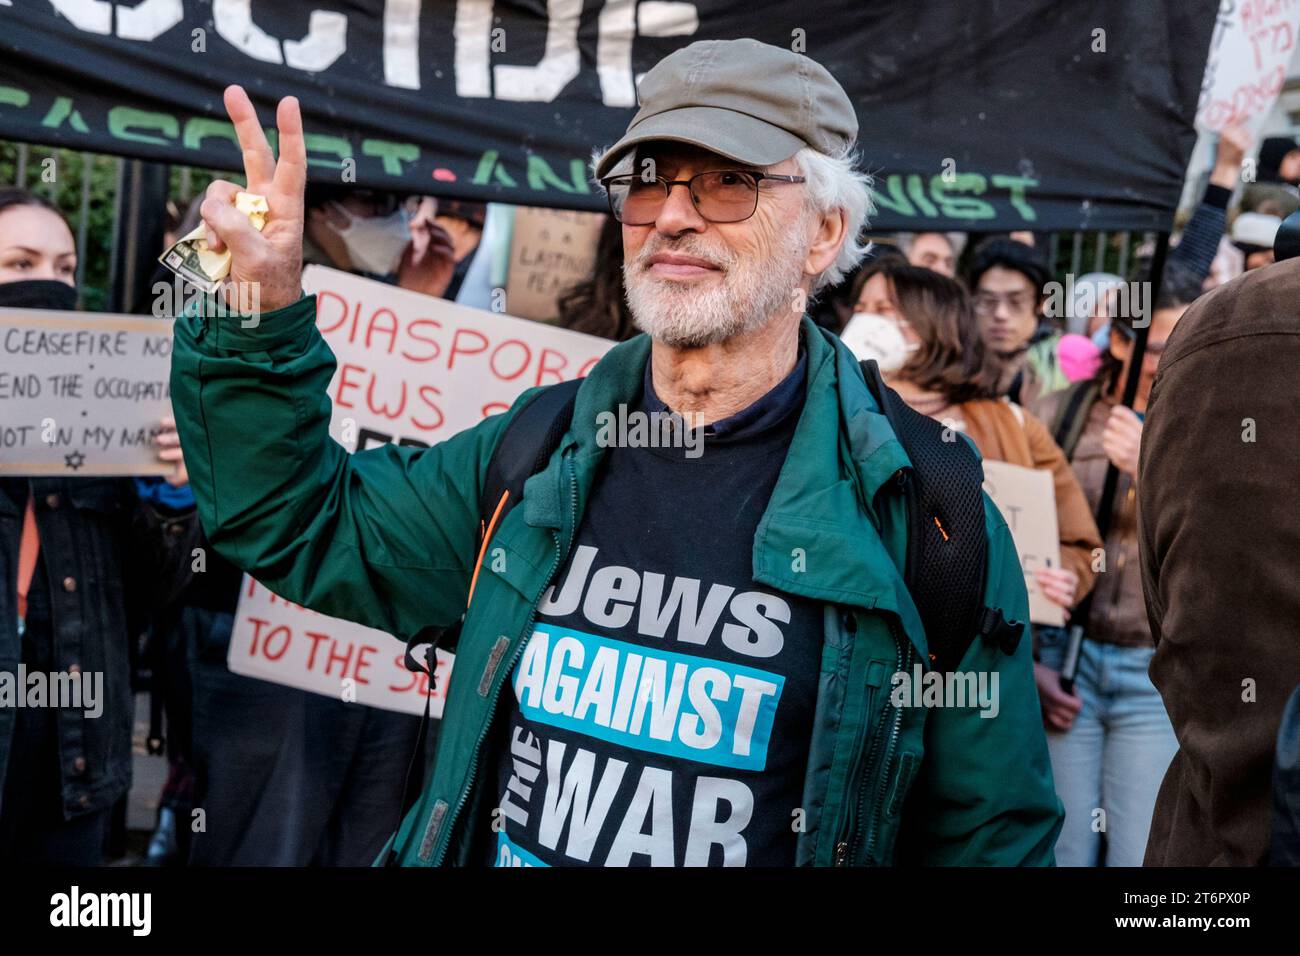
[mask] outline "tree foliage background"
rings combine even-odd
[[[84,248],[79,249],[79,282],[83,308],[94,311],[105,309],[110,290],[112,249],[114,238],[120,164],[125,161],[112,156],[27,144],[25,166],[21,171],[20,144],[0,139],[0,188],[17,185],[50,199],[63,211],[77,240],[84,233]],[[183,215],[192,196],[201,194],[215,174],[211,171],[173,166],[170,172],[170,195]],[[90,188],[85,210],[86,223],[82,224],[83,179],[89,164]]]

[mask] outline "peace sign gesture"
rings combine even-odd
[[[219,179],[210,183],[199,211],[208,230],[208,245],[216,253],[228,248],[232,257],[229,278],[233,284],[223,287],[228,304],[246,310],[250,301],[256,302],[258,311],[266,313],[290,304],[301,297],[302,248],[307,161],[301,115],[297,98],[287,96],[278,103],[277,116],[280,156],[276,161],[251,101],[242,87],[236,85],[226,88],[223,100],[241,146],[247,187]],[[235,197],[241,190],[266,197],[269,209],[264,228],[259,232],[234,205]],[[258,298],[249,300],[254,289]]]

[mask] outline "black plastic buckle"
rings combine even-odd
[[[981,610],[979,633],[984,640],[994,644],[1008,656],[1013,655],[1023,637],[1024,627],[1022,623],[1007,620],[1000,608],[996,609],[986,607]]]
[[[405,668],[414,673],[424,673],[428,675],[430,695],[436,690],[436,654],[439,644],[450,629],[430,626],[423,629],[409,639],[406,643],[404,658]],[[426,644],[426,649],[423,655],[424,664],[414,654],[415,648]]]

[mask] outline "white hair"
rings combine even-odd
[[[870,243],[860,241],[869,217],[874,211],[871,175],[858,168],[851,148],[833,156],[804,146],[793,157],[806,182],[805,186],[811,208],[820,215],[840,209],[845,216],[845,235],[843,243],[833,263],[815,279],[812,288],[814,293],[827,286],[839,283],[860,264],[870,247]]]
[[[588,165],[589,178],[591,182],[595,184],[602,194],[606,193],[605,184],[596,176],[596,171],[600,160],[608,150],[609,146],[593,148],[591,156]],[[619,164],[615,164],[615,170],[623,163],[621,159]],[[610,175],[615,174],[611,171]]]

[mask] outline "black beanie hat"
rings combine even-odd
[[[1256,181],[1261,182],[1282,182],[1280,174],[1280,167],[1287,154],[1300,148],[1295,139],[1288,137],[1269,137],[1262,142],[1258,158]]]
[[[982,241],[974,250],[968,272],[968,284],[973,293],[977,289],[981,276],[992,267],[997,266],[1024,274],[1040,295],[1051,276],[1047,264],[1034,248],[1008,237],[996,236]]]

